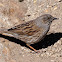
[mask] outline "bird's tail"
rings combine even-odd
[[[0,29],[0,34],[5,33],[3,32],[7,32],[7,29]]]
[[[14,36],[10,33],[12,32],[10,32],[6,29],[0,29],[0,34],[7,36],[13,37]]]

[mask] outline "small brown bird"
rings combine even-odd
[[[35,19],[24,23],[16,26],[12,28],[3,30],[0,30],[0,33],[4,35],[8,35],[8,33],[10,37],[11,36],[21,40],[26,43],[27,47],[28,46],[36,52],[38,51],[31,46],[30,45],[38,42],[43,39],[46,35],[50,28],[50,26],[53,20],[58,19],[49,14],[45,14],[41,16]]]

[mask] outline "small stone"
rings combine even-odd
[[[0,48],[3,48],[3,44],[1,42],[0,44]]]
[[[54,9],[55,10],[58,8],[55,6]]]
[[[2,51],[4,55],[9,55],[10,53],[9,49],[6,47],[2,49],[4,50]]]
[[[37,0],[33,0],[35,4],[37,1]]]
[[[62,2],[62,0],[57,0],[60,2]]]
[[[3,6],[4,8],[4,4],[0,3],[0,6]]]
[[[53,60],[51,60],[51,62],[56,62]]]
[[[48,12],[47,8],[45,11],[46,12]]]
[[[22,50],[24,50],[24,47],[21,47]]]
[[[25,1],[23,0],[19,0],[19,2]]]

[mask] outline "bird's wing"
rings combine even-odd
[[[23,24],[18,25],[12,28],[11,28],[7,30],[10,31],[20,35],[24,35],[31,36],[35,34],[39,31],[40,31],[40,28],[36,25],[34,21],[30,21],[28,22],[27,22]],[[42,29],[43,31],[43,28]]]
[[[10,32],[15,35],[12,36],[23,41],[26,43],[32,44],[37,42],[40,40],[40,36],[42,39],[43,34],[44,36],[44,30],[45,30],[42,26],[41,28],[37,26],[38,25],[34,22],[36,21],[31,21],[27,22],[23,24],[18,25],[10,29],[8,29],[8,32]],[[35,41],[36,41],[36,42],[35,42]]]
[[[39,28],[39,24],[35,24],[37,23],[36,20],[31,20],[33,21],[26,22],[22,24],[16,26],[7,30],[8,31],[4,31],[3,35],[8,35],[9,33],[9,36],[14,37],[21,40],[26,43],[33,44],[37,42],[44,37],[45,34],[47,33],[48,29],[46,31],[45,27],[42,27],[42,24]]]

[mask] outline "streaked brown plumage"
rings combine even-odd
[[[44,38],[49,30],[51,24],[53,20],[58,19],[56,18],[55,18],[52,16],[48,14],[45,14],[39,17],[34,20],[29,21],[22,24],[21,24],[9,29],[1,31],[2,34],[8,33],[5,35],[10,34],[9,37],[11,34],[11,36],[21,40],[27,44],[27,46],[28,46],[34,50],[35,52],[36,50],[29,45],[32,44],[33,44],[38,42]]]

